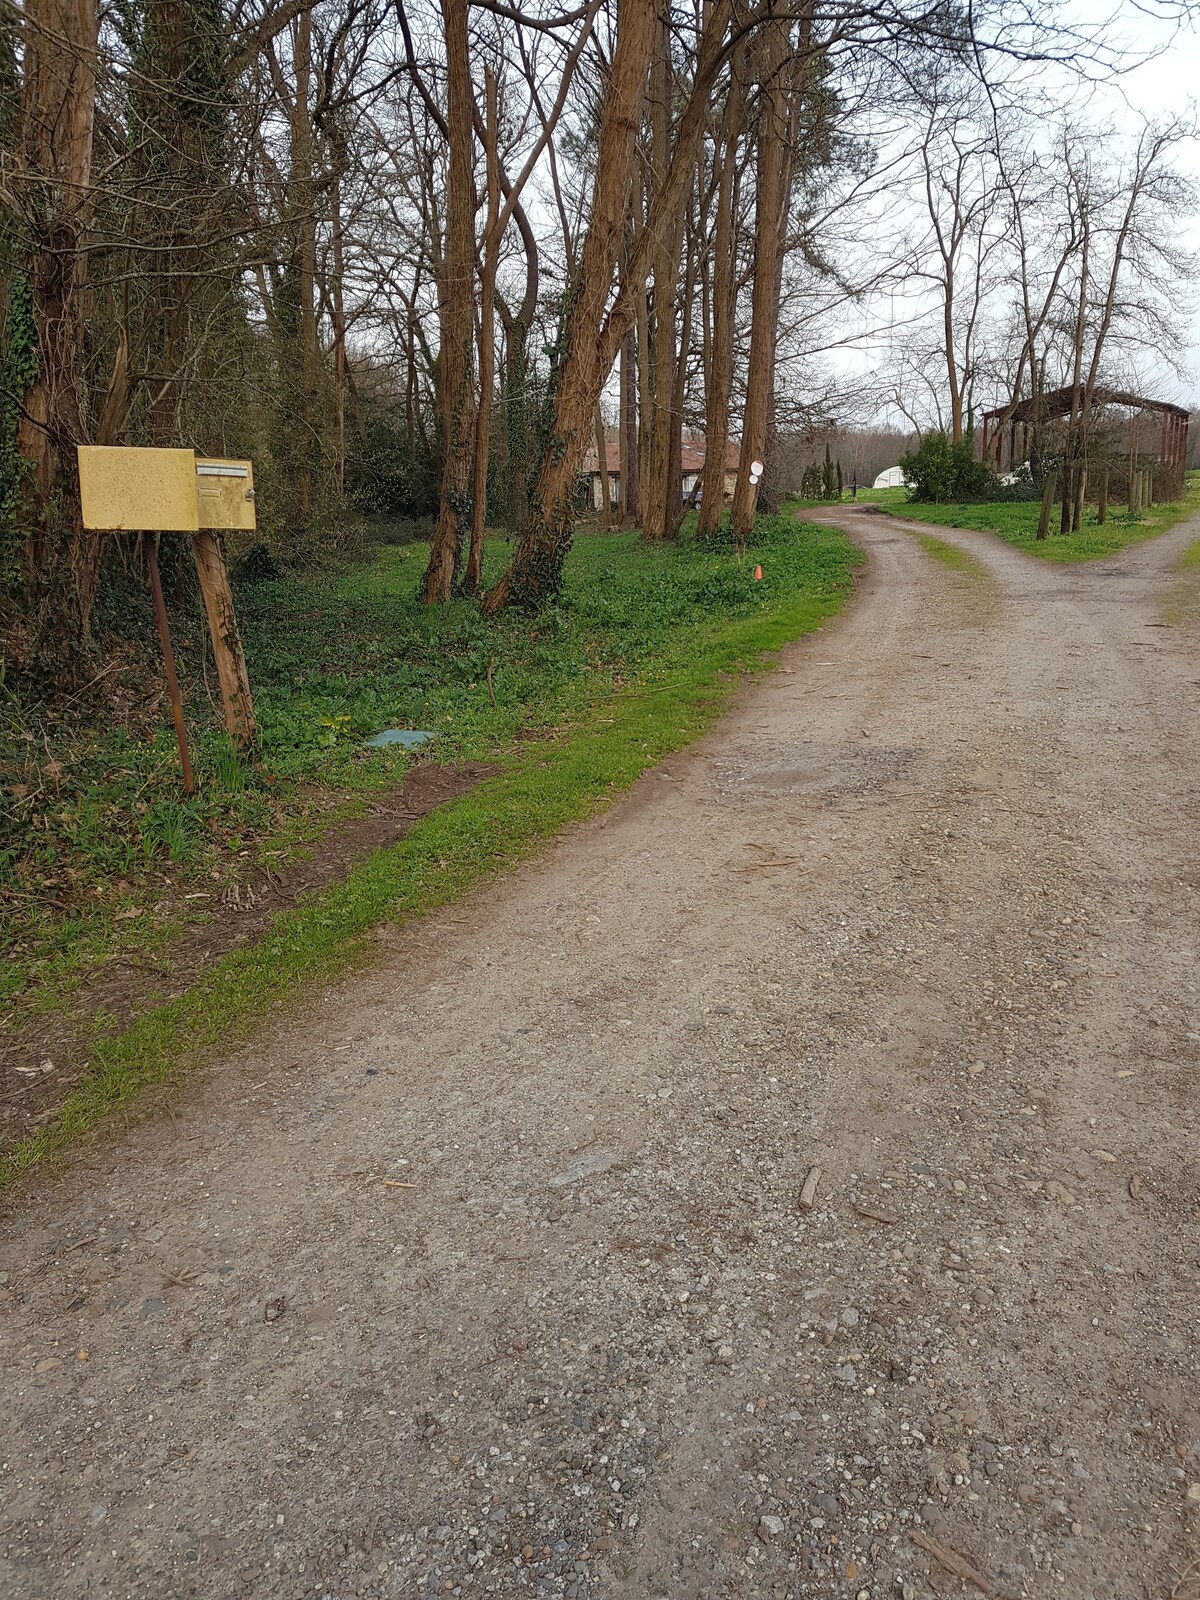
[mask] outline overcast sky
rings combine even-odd
[[[1032,69],[1041,75],[1039,86],[1054,98],[1060,80],[1062,108],[1098,125],[1126,126],[1132,134],[1142,113],[1161,120],[1175,115],[1195,118],[1200,87],[1200,39],[1192,25],[1181,26],[1162,15],[1149,15],[1130,0],[1116,0],[1104,36],[1130,65],[1127,71],[1088,86],[1071,73],[1045,68]],[[892,294],[873,296],[856,308],[845,306],[831,324],[834,338],[850,335],[852,343],[826,356],[833,373],[864,389],[859,401],[850,403],[864,421],[872,418],[906,428],[908,424],[875,388],[881,375],[891,371],[896,344],[903,345],[906,330],[921,301],[913,296],[911,284],[900,284]],[[1200,284],[1191,294],[1192,308],[1187,334],[1189,347],[1184,378],[1165,367],[1140,373],[1139,389],[1191,406],[1200,401]],[[889,214],[875,225],[901,228],[909,207],[901,192],[885,190]],[[1095,27],[1096,9],[1067,5],[1058,12],[1060,20],[1075,11],[1081,27]],[[911,215],[918,232],[925,227],[923,202],[914,188]],[[1182,161],[1200,177],[1200,144],[1182,153]],[[1197,217],[1184,243],[1200,253],[1200,221]]]
[[[1123,113],[1132,127],[1134,111],[1159,119],[1172,116],[1195,117],[1200,86],[1200,39],[1192,22],[1178,24],[1164,15],[1168,5],[1155,6],[1153,0],[1140,7],[1131,0],[1118,0],[1113,13],[1113,31],[1132,60],[1149,57],[1110,83],[1097,86],[1093,92],[1095,120],[1121,122]],[[1189,342],[1188,374],[1182,383],[1171,371],[1164,371],[1154,391],[1163,398],[1194,406],[1200,398],[1200,284],[1194,293]],[[1091,4],[1071,7],[1084,23],[1096,15],[1099,8]],[[1200,250],[1200,217],[1190,229],[1189,247]],[[1189,152],[1193,173],[1200,177],[1200,145]]]

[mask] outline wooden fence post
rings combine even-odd
[[[1106,522],[1108,506],[1109,480],[1109,467],[1104,467],[1101,471],[1098,497],[1097,524],[1101,526]]]
[[[193,535],[194,558],[207,617],[224,711],[226,731],[235,747],[244,751],[256,742],[257,733],[253,703],[246,665],[235,616],[232,592],[219,538],[211,531],[201,531]]]
[[[1073,504],[1071,531],[1078,532],[1081,526],[1086,495],[1087,477],[1087,470],[1085,466],[1081,466],[1077,471]]]
[[[1044,479],[1040,514],[1036,537],[1040,540],[1044,540],[1047,536],[1050,516],[1057,485],[1057,473],[1052,471]]]

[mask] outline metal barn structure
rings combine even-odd
[[[1120,422],[1121,436],[1112,455],[1112,465],[1119,476],[1122,467],[1154,467],[1156,481],[1169,496],[1182,488],[1188,439],[1189,412],[1181,406],[1122,391],[1098,388],[1093,393],[1091,405],[1094,427],[1102,422],[1108,432],[1113,428],[1112,410],[1128,413]],[[982,419],[981,459],[1001,473],[1011,471],[1029,459],[1036,428],[1071,417],[1073,409],[1072,387],[1066,386],[1040,395],[1035,404],[1033,398],[986,412]]]

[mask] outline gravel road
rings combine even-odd
[[[1101,563],[1055,568],[981,535],[929,530],[978,557],[967,573],[937,563],[891,518],[854,513],[840,518],[870,555],[857,598],[842,618],[789,650],[702,742],[650,773],[603,818],[572,830],[513,876],[412,927],[384,931],[374,969],[316,997],[132,1127],[106,1129],[62,1175],[28,1184],[11,1209],[0,1254],[0,1592],[8,1599],[357,1596],[794,1597],[1060,1596],[1064,1600],[1200,1600],[1200,1203],[1198,1199],[1200,570],[1173,571],[1198,523]]]

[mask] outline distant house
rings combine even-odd
[[[703,438],[684,439],[681,450],[681,492],[685,500],[698,487],[703,473],[706,457],[706,444]],[[586,503],[596,512],[602,508],[602,478],[600,473],[598,453],[594,445],[585,455],[581,471],[587,488]],[[619,440],[606,440],[605,459],[609,481],[609,495],[612,508],[618,507],[620,496],[620,451]],[[740,456],[738,444],[730,440],[726,450],[723,490],[725,501],[731,500],[734,492]]]

